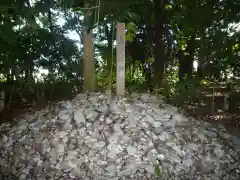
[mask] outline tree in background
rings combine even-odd
[[[0,30],[0,61],[1,87],[6,92],[7,104],[12,100],[20,102],[38,93],[38,99],[51,99],[54,95],[59,97],[65,94],[72,93],[74,89],[84,89],[88,91],[92,91],[97,88],[115,87],[115,48],[114,43],[116,30],[115,26],[117,22],[126,22],[126,83],[128,89],[152,90],[162,88],[169,94],[176,93],[178,84],[188,83],[190,79],[197,79],[198,84],[203,80],[225,81],[232,74],[235,79],[239,78],[239,53],[240,49],[239,40],[239,31],[236,24],[239,23],[239,2],[228,0],[224,1],[216,0],[209,2],[205,0],[181,0],[177,1],[124,0],[120,1],[114,0],[61,0],[23,1],[5,0],[0,2],[0,19],[1,23]],[[48,73],[42,80],[35,78],[39,69],[47,69]],[[70,39],[68,33],[74,31],[79,37],[79,41]],[[193,65],[197,62],[197,70]],[[84,87],[82,87],[82,79],[84,79]]]

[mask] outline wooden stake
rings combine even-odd
[[[229,110],[229,93],[225,93],[224,96],[224,109],[225,111]]]
[[[125,90],[125,24],[123,23],[118,23],[117,26],[117,46],[116,53],[117,57],[116,59],[117,63],[116,76],[116,92],[118,97],[124,96]]]
[[[214,88],[213,86],[212,92],[213,90],[212,103],[212,116],[214,113],[214,106],[215,104],[214,105],[215,101],[214,103],[215,99],[214,94],[215,93]]]

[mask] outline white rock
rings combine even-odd
[[[130,145],[129,147],[128,145],[127,149],[126,147],[128,154],[133,156],[137,154],[138,153],[137,148],[134,147]]]
[[[59,138],[63,138],[67,136],[68,134],[68,132],[64,131],[60,131],[57,133],[56,134]]]
[[[137,118],[134,114],[131,113],[131,115],[130,113],[126,120],[128,122],[128,126],[131,127],[136,127],[137,120],[141,118]]]
[[[74,112],[74,118],[75,122],[78,127],[81,127],[81,125],[86,123],[86,120],[83,113],[82,109],[78,109],[78,110]]]
[[[169,140],[170,134],[167,132],[163,132],[158,136],[161,141],[166,141],[168,138]]]
[[[158,153],[156,149],[154,149],[150,150],[147,154],[147,158],[151,163],[155,164],[157,160]]]
[[[18,131],[23,131],[27,130],[27,127],[28,125],[26,121],[22,121],[18,127]]]
[[[64,153],[65,149],[65,148],[64,144],[59,144],[58,147],[58,149],[57,149],[59,153]]]
[[[82,161],[76,158],[72,159],[68,159],[68,161],[67,159],[69,167],[72,168],[76,168],[83,163]]]
[[[67,121],[71,119],[70,117],[71,115],[68,110],[62,110],[58,113],[58,117],[62,120],[66,120]]]
[[[182,164],[187,167],[191,167],[193,165],[193,161],[190,159],[186,159],[188,160],[184,160]]]
[[[107,165],[106,169],[110,175],[115,176],[116,176],[117,170],[117,166],[114,164],[112,164],[108,166]]]
[[[118,176],[125,176],[132,175],[138,170],[138,166],[135,164],[127,164],[124,168],[123,166],[123,170],[118,173]]]
[[[71,158],[76,158],[78,156],[78,152],[76,151],[68,151],[68,157]]]
[[[91,147],[93,149],[99,150],[103,148],[105,146],[105,142],[101,141],[99,141],[94,143],[93,143]]]
[[[121,134],[117,133],[113,133],[111,137],[108,139],[109,143],[117,143],[120,139],[122,136]]]
[[[84,113],[86,117],[86,119],[91,119],[93,116],[93,109],[92,108],[88,108],[87,110],[86,108]]]
[[[101,104],[100,104],[99,108],[97,110],[103,113],[107,112],[108,108],[109,107],[105,104],[103,103]]]
[[[112,122],[112,119],[109,117],[106,118],[106,123],[109,124],[113,123]]]
[[[107,165],[107,161],[102,160],[98,160],[96,163],[100,166],[104,166]]]
[[[144,102],[145,103],[149,101],[150,99],[151,101],[151,96],[148,94],[143,94],[140,96],[140,100]]]
[[[83,170],[77,167],[78,168],[73,168],[73,170],[71,172],[72,175],[76,177],[82,177],[86,176],[86,171]]]
[[[64,105],[63,105],[66,109],[70,109],[74,107],[73,106],[71,102],[70,101],[66,101]]]
[[[155,170],[153,165],[146,165],[144,166],[146,171],[149,173],[153,175],[155,175]]]
[[[165,158],[164,154],[158,154],[157,157],[157,159],[163,161]]]
[[[78,132],[80,137],[79,138],[85,137],[86,135],[86,128],[84,127],[78,130]]]
[[[4,146],[7,148],[13,145],[13,142],[12,137],[8,137],[10,138],[6,141],[5,140]]]
[[[121,125],[116,123],[115,125],[114,123],[114,127],[112,128],[114,128],[114,132],[118,134],[123,135],[123,132],[121,128]]]
[[[143,117],[143,121],[150,123],[150,124],[154,124],[156,122],[153,118],[148,115],[146,115]]]
[[[97,102],[97,97],[93,96],[91,96],[90,95],[89,100],[92,104],[96,104]]]
[[[162,126],[162,123],[160,122],[155,122],[151,125],[153,125],[153,127],[158,128]]]
[[[90,137],[92,136],[87,136],[86,135],[85,140],[86,145],[91,146],[92,146],[92,144],[97,142],[98,140],[95,138]]]
[[[115,159],[117,154],[123,151],[123,147],[119,144],[111,143],[107,146],[108,152],[109,150],[108,157],[114,158]]]
[[[132,140],[129,136],[126,135],[122,136],[122,137],[120,141],[121,144],[131,144],[132,142]]]

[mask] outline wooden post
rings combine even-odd
[[[116,59],[117,63],[116,70],[116,92],[118,97],[124,96],[125,92],[125,24],[123,23],[118,23],[117,26],[117,33],[116,37],[117,41],[116,52],[117,57]]]
[[[226,86],[227,92],[224,93],[224,110],[227,111],[229,110],[229,93],[231,90],[231,83],[229,79],[227,77],[226,82]]]
[[[215,96],[214,98],[215,94],[214,87],[212,89],[212,116],[214,114],[215,108]]]
[[[224,96],[224,110],[227,111],[229,110],[229,93],[225,93]]]

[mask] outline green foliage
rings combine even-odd
[[[125,40],[131,42],[133,42],[136,32],[136,25],[133,23],[128,23],[126,27],[127,31],[125,35]]]
[[[116,29],[109,23],[126,22],[126,88],[131,91],[145,91],[150,89],[160,65],[154,62],[161,61],[166,70],[163,76],[162,88],[154,91],[160,92],[166,97],[170,98],[178,104],[197,96],[196,90],[199,84],[208,83],[213,79],[220,81],[225,74],[233,74],[236,78],[240,77],[239,44],[239,32],[229,23],[235,23],[239,21],[239,4],[234,1],[215,1],[197,0],[164,1],[158,6],[159,1],[118,0],[101,0],[99,16],[98,18],[98,8],[91,8],[91,14],[89,18],[89,26],[98,32],[94,34],[96,48],[97,82],[100,87],[106,89],[108,85],[107,79],[111,73],[113,89],[116,85],[115,48],[114,46],[113,73],[109,70],[111,58],[112,37],[114,40]],[[81,83],[77,80],[82,74],[82,41],[84,21],[82,17],[86,11],[83,7],[83,1],[65,0],[44,0],[31,3],[27,0],[19,1],[8,0],[0,2],[0,79],[3,83],[3,87],[9,96],[16,96],[15,101],[22,102],[23,97],[29,97],[36,93],[41,97],[48,99],[53,95],[70,94],[76,85],[80,89]],[[185,62],[191,58],[203,66],[196,72],[191,70],[192,64],[186,71],[190,72],[189,78],[179,82],[177,69],[182,66],[180,62]],[[39,68],[47,69],[50,73],[40,81],[35,80],[35,76]],[[70,31],[75,31],[79,37],[80,41],[70,40],[65,34]],[[156,44],[157,27],[162,27],[161,34],[162,44]],[[87,1],[90,7],[98,6],[99,1]],[[158,52],[162,52],[160,60],[155,59]],[[179,50],[184,51],[182,56],[178,55]],[[233,100],[237,99],[236,95],[230,95]],[[202,72],[201,76],[197,77],[198,72]],[[62,23],[58,24],[60,15]],[[94,26],[98,21],[98,27]],[[14,93],[10,95],[14,88]]]
[[[177,92],[174,98],[174,100],[176,103],[177,104],[182,104],[187,101],[190,100],[194,100],[196,99],[198,95],[197,93],[198,81],[195,79],[185,79],[184,82],[179,82],[176,87],[177,90],[175,91]]]
[[[167,73],[164,79],[162,84],[163,90],[162,94],[164,94],[162,95],[168,98],[170,98],[176,94],[177,89],[176,85],[177,86],[178,79],[177,72],[175,71],[171,71]]]

